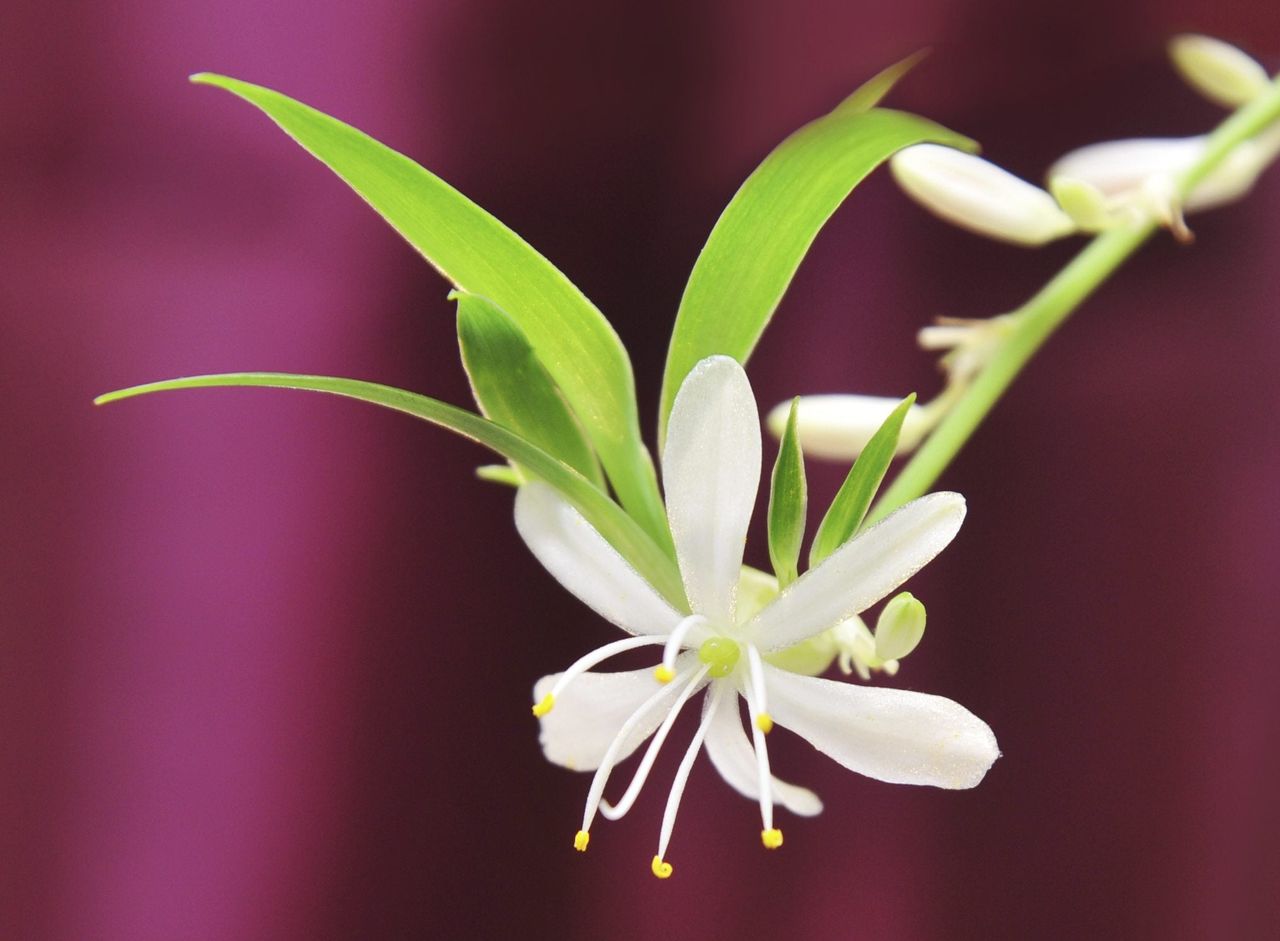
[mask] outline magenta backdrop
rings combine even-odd
[[[606,310],[633,352],[647,427],[670,322],[692,259],[723,204],[765,151],[879,67],[926,43],[937,51],[895,100],[981,139],[992,157],[1032,177],[1066,147],[1115,135],[1197,132],[1217,119],[1162,63],[1168,34],[1192,27],[1239,41],[1280,67],[1280,7],[1270,1],[1088,0],[1066,5],[969,0],[839,3],[390,2],[15,3],[0,29],[0,170],[3,605],[0,623],[0,937],[22,939],[613,938],[1263,938],[1279,922],[1280,578],[1279,176],[1267,178],[1247,203],[1197,220],[1194,250],[1161,239],[1095,299],[1034,364],[943,481],[970,499],[966,531],[915,588],[931,606],[930,635],[897,682],[954,697],[991,723],[1006,755],[975,792],[900,789],[851,776],[795,741],[777,744],[783,776],[818,788],[829,808],[817,821],[786,821],[786,849],[760,852],[753,807],[698,765],[671,852],[678,876],[662,884],[647,875],[661,809],[657,787],[623,823],[598,828],[588,857],[569,849],[587,782],[542,761],[528,710],[530,684],[608,634],[528,557],[510,526],[510,493],[472,480],[483,453],[423,424],[342,401],[278,392],[183,393],[93,410],[93,394],[146,379],[234,369],[276,369],[371,378],[466,402],[443,283],[346,189],[244,104],[182,79],[209,68],[273,86],[344,118],[421,159],[531,239]],[[932,392],[937,380],[910,335],[933,314],[988,316],[1015,305],[1071,253],[1068,245],[1033,254],[984,242],[934,223],[877,177],[855,195],[818,240],[750,371],[763,405],[809,391]],[[834,468],[811,475],[823,495],[839,481]]]

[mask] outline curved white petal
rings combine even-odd
[[[686,591],[692,610],[719,625],[733,624],[735,597],[748,525],[756,497],[761,469],[761,439],[757,406],[743,368],[729,356],[712,356],[697,363],[686,377],[672,405],[662,463],[668,516]]]
[[[752,800],[759,799],[760,792],[755,755],[744,730],[735,692],[731,702],[724,702],[712,718],[704,744],[711,762],[726,782],[739,793]],[[814,816],[823,810],[821,800],[810,790],[784,782],[773,776],[772,787],[774,801],[800,816]]]
[[[850,770],[890,783],[928,785],[952,789],[967,789],[977,785],[1000,754],[991,727],[963,707],[943,697],[909,691],[852,684],[796,675],[766,666],[772,716],[776,722],[808,740],[816,748]]]
[[[683,619],[575,509],[552,486],[534,480],[518,489],[515,504],[515,521],[518,532],[537,559],[564,587],[604,618],[632,634],[667,634]]]
[[[957,533],[965,515],[965,499],[956,493],[938,492],[915,500],[848,542],[821,563],[793,583],[744,627],[745,634],[766,652],[787,648],[858,614],[899,586],[945,548]]]
[[[547,760],[572,770],[587,771],[597,768],[614,738],[629,717],[659,691],[663,692],[623,744],[616,760],[620,762],[637,749],[659,726],[683,685],[679,683],[658,684],[651,669],[615,673],[585,673],[575,679],[557,698],[551,711],[540,718],[540,742]],[[534,702],[540,702],[551,689],[560,674],[543,676],[534,687]]]

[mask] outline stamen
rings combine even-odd
[[[619,819],[630,810],[644,785],[660,750],[681,709],[692,695],[710,668],[704,666],[693,675],[669,710],[661,725],[652,738],[640,763],[622,799],[614,806],[602,800],[600,804],[600,812],[609,820]]]
[[[574,839],[574,849],[580,852],[585,852],[588,847],[590,839],[590,834],[585,830],[578,830]]]
[[[533,714],[538,717],[546,715],[554,706],[556,699],[574,679],[596,665],[618,654],[640,647],[654,645],[666,642],[662,636],[645,636],[632,637],[606,644],[588,653],[573,663],[558,677],[548,694],[533,706]]]
[[[668,690],[664,687],[657,690],[628,717],[614,737],[594,775],[589,791],[582,821],[581,831],[588,831],[602,799],[604,788],[623,745],[633,732],[635,728],[660,701],[669,694]]]
[[[651,862],[651,870],[656,877],[660,879],[667,879],[672,875],[673,869],[672,865],[666,862],[659,856],[655,855]]]
[[[770,732],[773,726],[773,721],[768,711],[763,671],[762,659],[758,648],[753,644],[746,644],[752,684],[754,688],[755,698],[755,704],[752,708],[755,726],[766,734]]]
[[[752,724],[752,734],[757,763],[759,786],[759,800],[763,830],[773,830],[773,806],[772,783],[764,732],[756,722]],[[749,712],[754,715],[759,715],[760,711],[757,707],[757,692],[749,676],[744,686],[744,695],[747,700]]]
[[[661,828],[658,852],[654,858],[656,863],[665,857],[673,830],[680,802],[692,767],[701,749],[711,722],[724,696],[725,690],[723,684],[715,684],[710,694],[711,698],[694,735],[676,772],[664,812]],[[665,875],[654,869],[655,874],[664,879],[670,875],[670,865],[665,863],[666,869]]]
[[[661,682],[668,682],[674,675],[674,669],[675,661],[684,643],[686,637],[693,628],[708,623],[706,618],[697,614],[692,614],[681,621],[666,639],[663,654],[662,665],[659,669],[662,673],[655,672]],[[664,674],[668,679],[661,679]]]
[[[776,849],[782,846],[783,842],[783,835],[780,829],[772,828],[761,831],[762,842],[765,848],[770,849]]]

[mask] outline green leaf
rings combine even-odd
[[[477,403],[485,417],[515,432],[551,455],[567,464],[604,491],[605,483],[594,453],[552,379],[540,362],[522,331],[509,316],[489,300],[456,289],[450,296],[458,303],[458,331],[461,356]]]
[[[158,391],[214,387],[274,387],[325,392],[401,411],[458,433],[498,453],[555,487],[644,577],[678,609],[687,610],[679,573],[674,563],[620,506],[571,468],[513,432],[468,411],[422,395],[371,382],[331,377],[270,373],[237,373],[181,378],[151,383],[107,393],[94,400],[96,405]]]
[[[771,489],[768,510],[768,537],[770,558],[781,590],[797,578],[799,557],[804,533],[807,505],[807,489],[803,457],[797,434],[797,410],[799,397],[793,400],[771,477]]]
[[[867,111],[877,106],[880,102],[904,76],[929,55],[931,50],[926,48],[917,51],[883,70],[862,85],[838,105],[836,110]]]
[[[936,142],[968,150],[976,149],[973,142],[938,125],[907,113],[881,109],[858,111],[845,106],[805,126],[783,141],[745,181],[717,222],[692,271],[682,299],[668,353],[662,388],[659,437],[665,438],[665,423],[676,393],[691,367],[707,356],[724,353],[745,364],[819,230],[859,182],[897,150],[922,142]]]
[[[490,299],[517,322],[590,436],[622,504],[666,551],[673,552],[652,461],[640,435],[631,363],[616,333],[599,311],[559,270],[504,224],[418,164],[350,126],[272,90],[219,75],[203,73],[191,77],[194,82],[221,87],[258,107],[305,149],[335,172],[456,287]]]
[[[819,564],[855,534],[860,526],[893,458],[906,414],[915,401],[916,396],[912,394],[902,401],[886,419],[859,455],[821,523],[810,549],[809,564],[811,568]]]

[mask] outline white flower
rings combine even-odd
[[[534,688],[534,712],[541,720],[541,743],[548,760],[572,769],[595,771],[574,846],[585,851],[596,813],[614,820],[629,811],[683,705],[702,693],[702,719],[676,772],[666,805],[652,871],[663,879],[673,871],[666,855],[679,804],[692,765],[703,746],[722,777],[739,793],[759,801],[764,846],[780,847],[783,833],[774,824],[775,802],[800,815],[817,814],[822,805],[814,793],[771,776],[765,736],[776,720],[849,769],[888,782],[967,788],[977,785],[999,754],[993,733],[985,723],[951,700],[926,694],[842,683],[790,672],[770,660],[787,661],[812,638],[821,637],[888,594],[942,550],[954,538],[965,513],[964,501],[957,494],[937,493],[918,499],[853,539],[762,606],[740,586],[744,542],[760,478],[761,444],[756,406],[743,370],[733,359],[713,356],[696,365],[682,386],[671,413],[662,468],[669,519],[691,615],[673,608],[552,488],[536,481],[520,488],[516,502],[516,527],[536,557],[567,589],[605,618],[632,636],[590,652],[562,673],[540,679]],[[590,672],[592,667],[617,654],[645,646],[663,647],[658,668],[615,673]],[[612,769],[651,738],[633,779],[616,804],[603,800]],[[745,698],[751,719],[751,740],[744,731],[738,696]]]
[[[900,187],[924,207],[949,222],[985,236],[1021,245],[1039,245],[1076,232],[1076,226],[1048,192],[1017,177],[989,161],[962,151],[934,144],[919,144],[901,150],[891,158],[890,168]]]
[[[901,401],[895,398],[855,394],[823,394],[801,396],[797,410],[797,435],[805,456],[829,459],[851,459],[858,455]],[[934,424],[927,406],[913,404],[906,412],[896,450],[898,455],[910,453]],[[778,405],[769,412],[765,423],[772,434],[781,439],[788,421],[791,405],[789,401]]]

